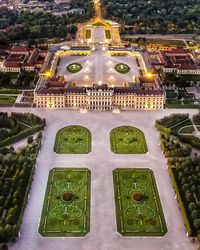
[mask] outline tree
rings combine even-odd
[[[33,143],[33,136],[29,136],[27,140],[28,145],[29,144]]]
[[[198,210],[193,210],[191,213],[191,217],[194,219],[199,219],[200,215],[200,211]]]

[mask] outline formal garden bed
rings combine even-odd
[[[15,241],[19,233],[20,227],[23,220],[23,216],[26,205],[28,199],[28,195],[31,185],[35,169],[36,158],[41,146],[41,132],[33,142],[16,153],[13,148],[1,150],[0,155],[0,216],[0,241],[5,243]]]
[[[42,236],[47,237],[78,237],[85,236],[90,230],[90,198],[91,178],[91,174],[89,169],[83,168],[55,168],[50,171],[47,186],[44,202],[40,223],[39,232]]]
[[[164,236],[167,232],[167,228],[161,204],[155,180],[152,170],[148,169],[129,168],[127,169],[117,169],[113,171],[114,188],[115,202],[116,212],[117,230],[121,235],[126,236]]]
[[[188,236],[196,236],[200,235],[200,199],[199,195],[200,191],[199,189],[200,185],[199,171],[200,165],[200,157],[196,154],[191,157],[192,147],[200,149],[200,139],[192,135],[182,135],[179,133],[174,133],[170,127],[165,126],[171,124],[176,124],[177,120],[180,124],[181,117],[184,124],[184,119],[187,118],[188,114],[174,114],[161,119],[156,121],[156,126],[160,133],[160,144],[163,152],[165,156],[168,160],[168,169],[169,173],[176,195],[179,206],[184,222]],[[193,115],[193,120],[198,123],[200,115]]]
[[[111,31],[109,30],[105,30],[105,38],[107,39],[111,39]]]
[[[0,95],[0,105],[3,106],[13,106],[16,100],[16,96],[6,95]]]
[[[74,62],[75,63],[72,63],[67,66],[67,70],[71,73],[77,73],[82,70],[82,65],[78,63]]]
[[[75,125],[71,125],[63,128],[59,130],[56,136],[54,147],[54,151],[57,153],[66,154],[86,154],[90,152],[91,150],[91,132],[86,128],[79,126]]]
[[[122,63],[118,63],[120,64],[115,65],[114,69],[119,73],[121,74],[125,74],[129,72],[130,71],[130,67],[126,64]]]
[[[91,30],[86,30],[86,39],[91,39]]]
[[[110,133],[110,139],[111,151],[117,154],[145,154],[148,150],[145,137],[143,132],[140,130],[134,127],[128,126],[120,126],[122,127],[117,127],[113,129]]]

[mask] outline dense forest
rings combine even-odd
[[[103,12],[104,18],[114,20],[119,22],[123,24],[123,32],[128,34],[141,33],[150,33],[148,34],[159,33],[163,34],[170,33],[195,33],[200,34],[200,0],[158,0],[149,0],[151,1],[143,0],[138,1],[134,0],[102,0]]]
[[[84,14],[76,13],[72,13],[59,15],[55,15],[50,13],[40,11],[38,12],[23,11],[19,12],[14,10],[10,10],[6,8],[0,8],[0,30],[5,28],[6,32],[0,32],[0,41],[2,38],[13,40],[27,39],[46,38],[55,38],[53,37],[63,38],[67,36],[67,34],[75,35],[77,30],[76,23],[82,22],[90,18],[94,15],[94,8],[92,0],[80,0],[79,3],[79,7],[84,9]],[[76,7],[78,1],[74,1],[72,7]]]

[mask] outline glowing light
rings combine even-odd
[[[149,72],[148,71],[146,75],[148,78],[152,78],[153,77],[153,73]]]
[[[46,71],[44,74],[44,76],[48,78],[49,77],[51,76],[51,72],[50,71]]]
[[[111,85],[112,88],[116,87],[114,86],[116,85]]]
[[[89,78],[87,74],[84,78],[86,80],[90,79]]]
[[[101,85],[102,83],[102,81],[99,81],[98,84]]]

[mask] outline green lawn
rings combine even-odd
[[[40,223],[39,232],[42,236],[47,237],[78,237],[85,236],[90,230],[90,200],[91,178],[91,174],[89,169],[83,168],[55,168],[50,171],[47,186],[43,207]]]
[[[7,75],[10,75],[11,79],[16,80],[18,77],[20,73],[18,72],[6,72]]]
[[[105,30],[105,38],[107,39],[111,39],[111,34],[110,30]]]
[[[65,68],[71,73],[77,73],[82,70],[82,68],[81,64],[75,62],[70,64]]]
[[[91,30],[86,30],[86,39],[91,39]]]
[[[12,96],[0,95],[0,105],[9,105],[9,106],[14,104],[16,100],[16,97]]]
[[[113,172],[114,190],[115,200],[116,214],[117,230],[121,235],[126,236],[163,236],[167,233],[167,228],[156,184],[154,176],[152,170],[148,169],[128,168],[130,169],[115,169]]]
[[[11,88],[0,88],[0,94],[19,94],[23,91],[19,89],[13,89],[15,88],[11,89],[13,88],[9,89]]]
[[[122,126],[120,127],[114,128],[110,133],[110,139],[111,151],[118,154],[143,154],[147,152],[148,150],[144,134],[142,131],[134,127],[128,126]]]
[[[55,144],[54,146],[54,150],[56,153],[67,154],[86,154],[90,152],[91,150],[91,132],[87,129],[83,127],[75,125],[71,125],[63,128],[59,130],[56,136]]]
[[[121,63],[117,64],[116,64],[114,68],[117,72],[121,74],[125,74],[129,72],[130,70],[130,68],[127,64]]]

